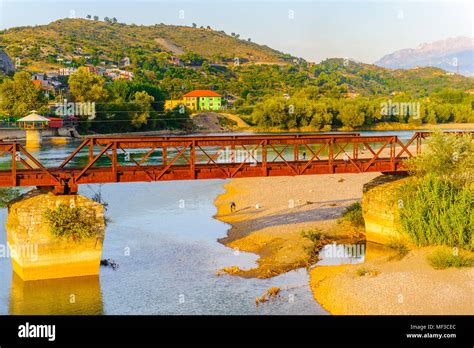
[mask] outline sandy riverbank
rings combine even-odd
[[[307,253],[303,248],[311,243],[300,235],[302,230],[321,229],[331,238],[339,242],[347,242],[354,232],[337,224],[336,220],[348,205],[361,198],[363,185],[379,175],[375,173],[360,174],[343,174],[312,176],[234,179],[225,185],[226,191],[214,201],[218,209],[216,218],[232,225],[227,237],[220,241],[232,248],[255,253],[260,256],[257,268],[246,270],[230,269],[230,273],[244,277],[271,277],[306,265]],[[430,248],[412,250],[401,261],[393,257],[393,251],[368,245],[365,265],[317,266],[310,270],[310,283],[315,299],[332,314],[470,314],[474,313],[473,302],[474,269],[458,269],[435,270],[425,261]],[[359,276],[356,271],[364,266],[372,275]],[[231,214],[229,206],[232,200],[236,203],[237,211]]]
[[[361,198],[363,184],[380,175],[376,173],[367,173],[363,174],[339,174],[315,176],[283,177],[240,179],[233,180],[225,185],[226,192],[218,197],[215,202],[218,212],[215,217],[232,225],[227,237],[220,240],[227,246],[241,250],[259,254],[258,268],[249,270],[236,272],[239,276],[254,277],[270,277],[297,268],[306,266],[308,255],[304,248],[312,243],[301,236],[301,231],[319,228],[335,239],[345,238],[350,231],[340,231],[337,227],[336,221],[347,206]],[[231,214],[229,205],[233,199],[238,210]]]
[[[322,306],[332,314],[381,315],[471,315],[474,311],[473,293],[474,283],[474,268],[436,270],[431,267],[426,260],[426,256],[433,251],[434,247],[411,250],[408,255],[399,260],[390,252],[372,252],[369,245],[367,250],[368,258],[364,264],[354,265],[327,266],[315,267],[310,270],[310,284],[315,298]],[[361,276],[357,272],[362,268],[370,274]]]

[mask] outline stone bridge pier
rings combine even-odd
[[[105,229],[104,206],[90,199],[80,195],[58,195],[48,192],[34,190],[29,192],[12,202],[9,207],[6,225],[7,241],[9,247],[13,270],[24,281],[84,276],[99,275],[103,238]],[[56,236],[52,234],[50,222],[45,216],[45,212],[49,209],[55,211],[61,204],[71,208],[79,208],[84,217],[90,222],[97,233],[96,237],[81,238],[75,240],[61,236]],[[66,226],[68,221],[62,221]]]

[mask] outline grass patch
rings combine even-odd
[[[370,270],[370,269],[364,266],[363,266],[356,269],[356,275],[360,277],[367,276],[376,276],[379,272],[374,270]]]
[[[318,261],[318,254],[322,247],[329,242],[329,240],[324,232],[319,229],[313,229],[315,230],[302,231],[301,236],[311,241],[312,244],[304,247],[304,249],[308,255],[307,265],[308,267]]]
[[[348,206],[344,212],[342,216],[338,221],[340,224],[343,220],[348,222],[355,227],[364,227],[364,221],[362,213],[362,207],[360,203],[361,202],[354,202],[354,203]]]
[[[400,260],[408,254],[410,250],[407,244],[400,240],[394,240],[390,242],[385,245],[390,248],[395,250],[397,252],[395,256],[390,258],[392,259],[396,259]]]
[[[474,212],[473,208],[474,202],[472,191],[469,187],[458,187],[433,175],[429,175],[410,182],[399,189],[399,209],[400,223],[403,230],[417,246],[440,245],[445,245],[453,247],[458,246],[472,251],[472,232],[474,228]]]
[[[429,263],[433,268],[438,269],[454,268],[471,267],[473,266],[474,259],[466,253],[457,251],[454,247],[453,250],[445,249],[439,249],[428,255],[427,259]]]

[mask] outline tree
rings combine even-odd
[[[86,18],[90,20],[92,17],[92,16],[88,14],[86,17]]]
[[[135,128],[139,128],[143,125],[147,124],[149,117],[150,119],[150,114],[152,110],[152,103],[154,102],[154,98],[144,91],[140,91],[135,93],[133,103],[134,107],[134,111],[131,115],[131,123]]]
[[[454,122],[457,123],[461,123],[468,122],[470,116],[472,112],[471,106],[469,105],[455,105],[453,110],[454,116]]]
[[[5,79],[0,85],[0,95],[1,97],[0,110],[10,116],[23,116],[32,110],[37,110],[41,113],[47,111],[47,101],[42,91],[34,85],[31,79],[31,75],[27,72],[22,71],[15,73],[13,80],[9,79]]]
[[[110,21],[109,17],[104,17],[104,21],[106,22],[110,22]]]
[[[436,113],[434,109],[435,108],[429,108],[427,112],[426,118],[426,122],[430,124],[436,124],[437,122]]]
[[[196,53],[191,51],[186,53],[180,57],[187,65],[195,66],[202,65],[205,59],[203,57]]]
[[[130,92],[130,85],[127,81],[122,79],[118,79],[106,85],[108,92],[109,97],[109,101],[116,103],[121,103],[125,102]]]
[[[340,108],[338,117],[344,126],[352,128],[360,126],[364,124],[364,113],[361,111],[356,103],[344,103]]]
[[[190,117],[191,110],[187,109],[184,105],[177,105],[173,110],[169,110],[164,114],[154,120],[157,124],[157,128],[162,129],[187,129],[191,130],[193,124]]]
[[[197,28],[197,24],[196,23],[192,23],[192,26],[193,28]]]
[[[93,17],[94,21],[98,21],[99,19],[100,18],[96,15]]]
[[[104,86],[105,82],[101,76],[94,74],[84,67],[80,67],[78,71],[70,76],[69,81],[69,85],[71,93],[73,97],[76,102],[97,102],[105,100],[107,97],[107,92]]]
[[[257,104],[254,109],[252,116],[253,118],[253,122],[261,126],[267,127],[270,126],[278,126],[282,128],[288,128],[288,110],[286,106],[286,101],[282,98],[274,97],[276,98],[270,98],[261,103]]]

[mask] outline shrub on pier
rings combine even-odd
[[[444,134],[438,132],[433,134],[429,139],[427,147],[420,155],[410,159],[407,163],[410,170],[415,177],[400,188],[399,193],[399,211],[401,227],[416,245],[422,246],[431,245],[445,245],[472,250],[474,246],[472,236],[474,228],[474,182],[474,147],[471,134],[464,135]]]

